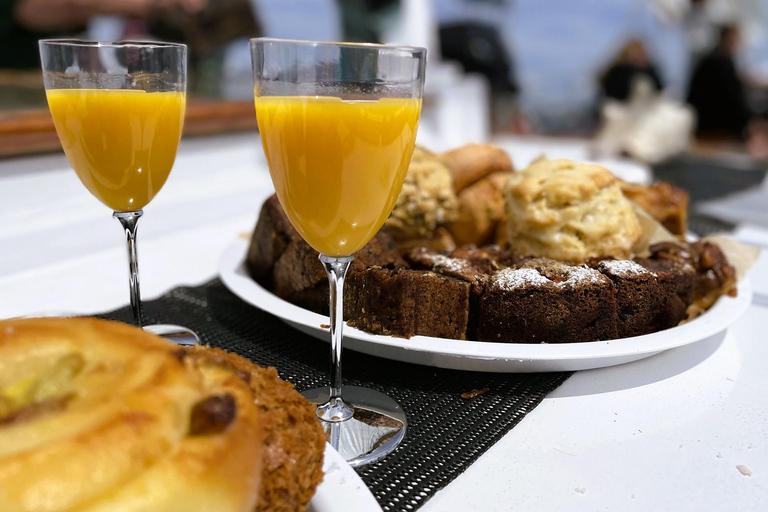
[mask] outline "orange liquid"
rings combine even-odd
[[[147,205],[165,184],[174,162],[182,130],[185,110],[185,94],[177,92],[147,92],[138,90],[60,89],[47,91],[49,106],[59,138],[69,162],[86,188],[103,203],[115,211],[135,211]]]
[[[322,254],[335,257],[352,255],[363,247],[379,230],[393,209],[407,172],[413,150],[422,101],[414,99],[383,99],[376,101],[346,101],[330,97],[256,97],[256,111],[262,142],[277,195],[290,221],[308,243]]]

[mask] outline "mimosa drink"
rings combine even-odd
[[[394,206],[405,178],[412,154],[420,113],[421,99],[386,98],[375,101],[347,101],[334,97],[297,97],[256,96],[256,111],[261,138],[277,195],[291,222],[309,244],[321,253],[333,257],[349,256],[362,248],[382,226]]]
[[[181,92],[146,92],[142,90],[80,89],[53,89],[47,91],[48,101],[58,135],[68,159],[81,181],[94,196],[113,210],[123,212],[140,210],[149,203],[164,185],[172,168],[181,135],[185,111],[185,94]]]

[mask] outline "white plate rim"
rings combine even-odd
[[[422,352],[444,356],[481,360],[547,361],[553,362],[585,359],[630,357],[645,354],[650,355],[698,341],[721,332],[738,319],[751,304],[752,290],[748,278],[739,283],[738,297],[723,297],[709,310],[697,319],[677,327],[641,336],[614,340],[576,343],[542,344],[525,344],[471,341],[418,336],[407,339],[370,334],[345,325],[345,337],[385,347],[412,352]],[[219,275],[227,288],[246,302],[274,315],[291,324],[297,324],[318,332],[328,332],[319,325],[328,323],[328,318],[294,305],[276,296],[256,283],[245,270],[244,259],[249,243],[246,239],[239,238],[232,242],[223,253],[219,265]]]
[[[355,471],[331,445],[326,443],[325,447],[323,467],[324,477],[311,500],[307,512],[336,512],[340,501],[353,510],[361,512],[381,512],[381,508],[370,490]]]

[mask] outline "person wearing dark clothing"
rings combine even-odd
[[[198,12],[206,6],[208,0],[0,0],[0,69],[25,69],[40,67],[38,40],[44,38],[69,36],[83,31],[89,19],[97,15],[116,15],[139,19],[146,19],[160,16],[166,13],[181,10],[190,13]]]
[[[695,66],[691,79],[687,100],[696,111],[698,120],[697,132],[701,135],[729,135],[733,137],[741,138],[750,119],[751,115],[747,101],[744,83],[737,70],[734,58],[739,42],[739,35],[737,29],[729,26],[721,29],[719,42],[714,49]]]
[[[663,83],[656,67],[651,63],[646,50],[642,42],[638,40],[631,40],[623,47],[616,60],[601,77],[600,84],[604,98],[608,98],[620,101],[627,101],[631,95],[633,83],[640,77],[646,77],[650,82],[656,91],[662,91]]]
[[[440,49],[442,57],[447,60],[454,60],[461,64],[465,72],[475,72],[483,75],[488,79],[493,93],[515,93],[519,90],[514,77],[511,59],[499,33],[495,28],[487,24],[472,22],[465,22],[440,26]]]

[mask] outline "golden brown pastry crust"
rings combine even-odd
[[[325,437],[313,408],[289,383],[280,380],[274,368],[260,368],[243,358],[219,349],[202,347],[182,348],[128,325],[92,319],[33,319],[0,322],[0,510],[29,511],[75,510],[79,512],[176,511],[298,512],[305,510],[321,479]]]
[[[453,177],[454,189],[457,194],[466,188],[487,176],[498,172],[509,173],[515,171],[512,162],[508,154],[501,148],[488,144],[468,144],[442,154],[442,158]]]
[[[684,190],[665,182],[656,182],[649,186],[621,182],[622,191],[625,196],[641,208],[673,234],[683,238],[687,230],[687,219],[689,199],[688,193]]]
[[[251,512],[256,504],[262,472],[263,436],[262,419],[249,386],[230,372],[176,357],[177,347],[139,329],[122,324],[91,319],[57,319],[48,318],[0,321],[0,390],[5,404],[0,423],[0,510],[102,512],[204,510]]]
[[[504,221],[506,215],[502,192],[511,173],[507,172],[496,172],[485,177],[462,190],[458,195],[459,211],[457,219],[447,226],[457,245],[465,245],[474,244],[480,246],[494,242],[499,223]]]
[[[454,219],[457,213],[457,199],[453,190],[452,177],[439,156],[423,148],[416,146],[405,181],[392,213],[386,223],[397,242],[434,237],[437,228]]]
[[[231,367],[248,381],[253,392],[265,432],[264,473],[257,511],[268,512],[304,512],[323,477],[322,466],[325,443],[325,435],[316,416],[315,408],[295,390],[293,385],[280,379],[275,369],[259,367],[239,356],[219,349],[195,347],[189,351],[193,358],[211,361],[215,364],[224,364]]]

